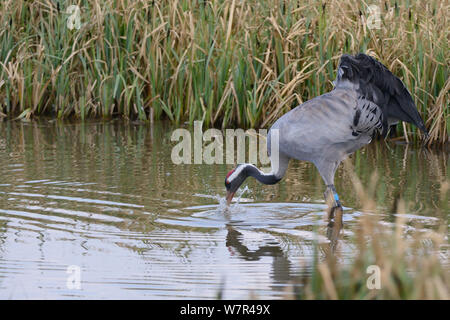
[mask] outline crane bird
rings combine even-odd
[[[282,116],[272,125],[267,137],[267,149],[270,154],[271,131],[278,129],[278,156],[275,165],[274,156],[270,155],[272,172],[264,173],[252,164],[240,164],[228,173],[225,180],[227,205],[229,205],[235,193],[249,175],[262,183],[270,185],[279,182],[285,174],[290,158],[310,162],[315,165],[326,185],[324,196],[333,214],[334,210],[342,207],[334,185],[334,176],[337,168],[343,159],[370,142],[377,131],[386,136],[389,127],[400,120],[412,123],[428,135],[423,121],[410,94],[400,79],[395,76],[382,64],[370,56],[361,53],[354,56],[346,54],[341,55],[333,90],[299,105]]]

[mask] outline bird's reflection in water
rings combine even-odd
[[[328,248],[325,248],[327,253],[334,254],[336,250],[340,236],[341,236],[341,231],[343,228],[343,211],[341,207],[335,209],[333,213],[328,215],[327,233],[327,237],[329,240],[329,244]]]
[[[288,257],[288,252],[284,251],[277,241],[267,242],[256,249],[250,249],[243,243],[244,237],[243,233],[239,232],[231,223],[227,224],[226,246],[233,251],[238,253],[240,258],[249,261],[257,261],[264,257],[272,257],[272,271],[271,276],[275,284],[289,284],[294,285],[294,292],[298,290],[295,287],[301,285],[297,276],[293,274],[292,264]],[[326,237],[328,238],[329,242],[325,244],[318,244],[321,250],[327,258],[334,255],[341,235],[341,231],[343,227],[343,211],[339,207],[339,210],[335,210],[333,215],[327,215]]]
[[[275,283],[287,283],[293,278],[291,274],[291,263],[287,257],[286,254],[281,248],[277,242],[269,242],[255,250],[252,250],[242,243],[243,239],[243,234],[235,229],[231,224],[227,224],[226,246],[230,249],[232,249],[239,253],[241,258],[247,261],[255,261],[259,260],[263,257],[273,257],[272,266],[272,276]]]

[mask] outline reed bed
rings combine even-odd
[[[368,29],[369,8],[365,1],[336,0],[322,1],[276,1],[134,0],[41,0],[37,1],[5,0],[0,3],[0,116],[25,119],[44,114],[59,118],[121,117],[149,121],[166,118],[178,124],[202,119],[205,126],[226,127],[267,127],[281,115],[297,105],[331,89],[339,57],[343,53],[367,53],[378,59],[403,80],[413,96],[430,132],[428,143],[442,145],[449,141],[449,77],[448,18],[450,6],[447,1],[385,1],[378,3],[381,21],[380,28]],[[395,131],[409,141],[417,141],[423,137],[414,126],[400,125]],[[74,4],[80,7],[80,28],[69,29],[67,23],[71,16],[66,9]]]

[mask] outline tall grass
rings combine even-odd
[[[343,53],[365,52],[377,58],[402,79],[411,92],[430,132],[430,143],[443,144],[447,142],[450,126],[448,100],[450,85],[448,74],[448,17],[450,6],[446,1],[380,1],[381,29],[367,28],[368,5],[365,1],[331,0],[321,3],[317,1],[270,1],[140,0],[42,0],[38,1],[6,0],[0,3],[0,111],[3,116],[17,116],[26,119],[36,115],[49,114],[59,118],[114,117],[136,118],[145,121],[167,118],[176,123],[203,119],[206,126],[226,127],[231,126],[250,127],[267,126],[284,113],[299,104],[331,89],[339,57]],[[71,30],[67,26],[67,8],[72,4],[80,5],[82,28]],[[397,133],[409,140],[421,139],[421,135],[415,127],[408,124],[397,127]]]
[[[301,285],[297,291],[291,291],[287,293],[286,298],[308,299],[439,299],[450,300],[450,273],[443,260],[448,263],[448,250],[442,249],[446,243],[443,231],[439,232],[427,231],[406,231],[410,227],[404,223],[405,219],[400,214],[392,225],[387,225],[379,220],[376,215],[367,215],[362,218],[356,231],[356,256],[347,263],[342,263],[341,259],[331,254],[322,261],[316,258],[311,274],[300,279]],[[379,267],[379,286],[370,286],[377,281],[372,277],[375,273],[373,266]]]
[[[376,207],[377,174],[372,175],[372,183],[368,190],[364,190],[349,161],[346,161],[346,168],[351,178],[355,190],[363,205],[363,213],[354,229],[353,242],[355,246],[355,255],[350,262],[343,263],[343,258],[338,247],[345,228],[341,211],[328,223],[327,233],[330,243],[320,245],[323,252],[327,253],[323,259],[319,259],[317,244],[312,274],[298,279],[301,284],[298,290],[287,291],[286,298],[309,299],[437,299],[450,300],[450,271],[448,267],[449,257],[448,226],[443,224],[435,230],[424,228],[418,223],[412,225],[407,222],[407,203],[399,198],[397,202],[392,222],[383,221]],[[449,189],[448,181],[442,181],[441,186],[441,197],[435,210],[448,212],[448,201],[447,196]],[[378,272],[379,282],[375,280]]]

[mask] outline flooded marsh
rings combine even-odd
[[[118,121],[105,122],[63,123],[50,121],[28,122],[7,121],[0,124],[0,299],[69,298],[172,299],[245,299],[251,297],[280,300],[292,286],[301,286],[295,279],[310,276],[315,250],[323,258],[331,244],[344,264],[355,254],[354,231],[357,220],[371,212],[365,212],[345,166],[340,166],[336,175],[336,186],[344,206],[342,234],[338,241],[333,241],[332,230],[326,220],[326,205],[323,199],[324,185],[315,167],[311,163],[291,161],[286,177],[277,185],[265,186],[249,178],[241,192],[239,201],[224,209],[224,178],[232,165],[174,164],[171,160],[171,133],[175,128],[164,122],[150,126]],[[449,180],[449,152],[425,149],[392,142],[377,141],[353,154],[349,163],[364,187],[370,187],[374,171],[378,176],[375,198],[381,221],[387,226],[395,222],[400,198],[406,205],[405,224],[407,228],[434,231],[449,224],[447,191],[442,188]],[[70,286],[70,266],[79,267],[80,287]],[[443,264],[449,270],[448,258],[443,257]]]

